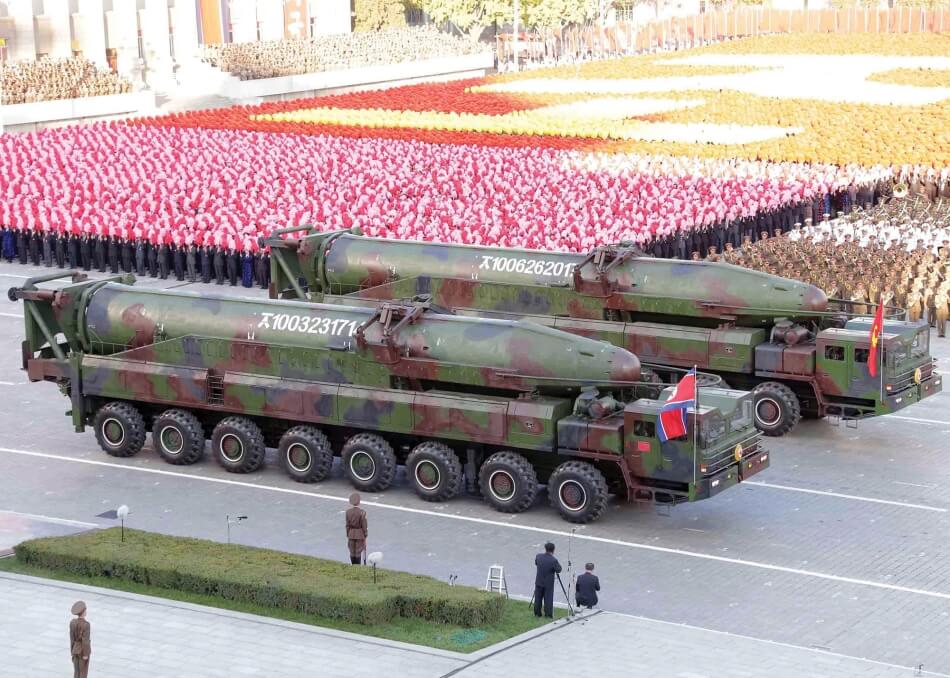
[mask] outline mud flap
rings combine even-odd
[[[79,433],[84,432],[85,426],[85,400],[82,395],[81,372],[81,368],[82,354],[78,352],[69,357],[70,365],[70,397],[72,408],[68,414],[72,417],[75,431]]]

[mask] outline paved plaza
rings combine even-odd
[[[615,675],[604,662],[620,656],[619,672],[644,665],[653,676],[825,675],[913,676],[915,667],[950,675],[950,467],[947,463],[950,394],[943,393],[896,415],[861,422],[857,429],[809,420],[784,439],[767,439],[773,466],[760,476],[709,501],[677,507],[668,514],[615,502],[597,524],[575,528],[555,515],[543,494],[529,511],[514,516],[493,512],[476,497],[461,497],[441,505],[418,500],[400,474],[390,491],[363,497],[370,521],[370,549],[384,552],[386,566],[482,587],[489,565],[503,564],[512,594],[530,597],[534,577],[533,556],[549,538],[556,542],[562,563],[594,561],[603,584],[603,614],[469,665],[473,658],[422,650],[425,661],[405,660],[437,677],[463,666],[462,676],[505,676],[505,662],[522,657],[531,676],[549,667],[553,675]],[[264,470],[244,476],[229,475],[209,459],[188,467],[169,467],[148,447],[135,457],[117,460],[100,451],[90,430],[78,436],[64,415],[69,403],[51,384],[29,384],[19,365],[23,307],[3,300],[0,309],[0,407],[0,525],[29,521],[34,536],[115,524],[99,515],[124,503],[131,507],[130,527],[224,541],[227,515],[249,515],[231,534],[236,542],[341,560],[347,558],[341,525],[349,489],[338,466],[326,482],[304,486],[286,478],[270,452]],[[110,601],[90,606],[96,644],[93,676],[212,675],[199,666],[195,673],[141,671],[107,674],[110,641],[131,662],[139,649],[168,654],[175,640],[173,660],[183,661],[192,646],[199,660],[221,659],[237,637],[256,643],[249,661],[264,661],[265,651],[303,657],[299,640],[285,645],[259,642],[273,622],[257,620],[253,631],[208,633],[212,622],[173,618],[174,633],[141,632],[138,609],[109,591]],[[31,642],[44,643],[27,664],[30,671],[64,671],[65,650],[63,637],[72,590],[49,602],[35,591],[37,603],[6,605],[15,593],[0,592],[0,644],[13,637],[20,658]],[[11,286],[50,269],[0,263],[0,285]],[[305,628],[308,648],[326,647],[327,632]],[[944,362],[950,357],[950,343],[933,335],[932,352]],[[206,290],[206,286],[144,280],[143,286]],[[233,294],[264,296],[264,291],[213,287]],[[0,526],[0,551],[16,540]],[[124,645],[124,631],[142,637]],[[592,630],[604,628],[604,646]],[[374,652],[351,651],[372,660]],[[112,614],[112,605],[131,614]],[[1,657],[15,656],[0,645]]]
[[[841,678],[898,678],[915,674],[913,669],[613,613],[597,612],[568,621],[559,621],[509,642],[467,655],[392,642],[251,615],[103,589],[0,573],[0,598],[18,613],[0,617],[0,675],[22,678],[52,678],[67,674],[70,666],[67,650],[68,609],[78,597],[87,602],[93,642],[90,674],[99,678],[159,677],[202,678],[242,676],[348,678],[395,676],[410,678],[492,678],[505,675],[540,675],[578,678],[636,674],[674,678],[739,677],[803,678],[814,676]]]

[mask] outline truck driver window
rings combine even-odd
[[[634,424],[634,435],[641,437],[647,437],[651,438],[655,436],[655,424],[652,422],[638,420]]]
[[[840,346],[825,346],[825,358],[832,360],[839,361],[844,361],[844,347]]]
[[[869,354],[869,350],[865,349],[855,348],[855,363],[867,363]]]

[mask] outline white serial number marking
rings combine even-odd
[[[576,264],[567,262],[548,261],[489,255],[481,255],[481,261],[479,265],[479,270],[485,270],[497,272],[508,272],[545,277],[563,278],[572,275]]]
[[[336,319],[298,314],[292,314],[263,312],[257,326],[259,328],[310,334],[338,336],[353,336],[361,323],[356,320]]]

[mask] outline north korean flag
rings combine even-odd
[[[883,330],[884,322],[883,314],[884,310],[883,292],[877,305],[877,309],[870,331],[869,341],[870,347],[867,364],[869,373],[871,377],[876,377],[878,373],[878,350]]]
[[[664,443],[671,439],[687,436],[686,417],[687,408],[694,405],[696,396],[696,369],[692,368],[678,383],[672,395],[663,406],[660,414],[658,432],[660,441]]]

